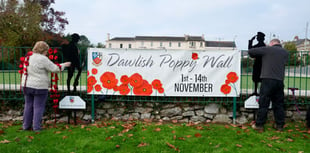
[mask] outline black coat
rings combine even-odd
[[[261,82],[261,77],[260,79],[262,64],[262,58],[260,57],[255,57],[253,66],[252,77],[253,82]],[[250,39],[248,49],[260,47],[266,46],[265,43],[261,42],[257,43],[256,45],[252,46],[252,42]]]

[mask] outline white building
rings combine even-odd
[[[184,35],[184,37],[159,36],[146,36],[124,37],[117,37],[110,39],[110,34],[108,34],[108,37],[106,43],[106,48],[111,48],[118,49],[122,48],[129,49],[158,49],[181,50],[231,50],[236,48],[235,42],[231,41],[206,41],[205,42],[204,35],[200,36],[196,36]]]

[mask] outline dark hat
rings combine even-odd
[[[71,38],[75,40],[79,40],[80,38],[80,36],[76,33],[75,33],[71,35]]]
[[[260,37],[265,37],[265,34],[262,32],[257,32],[257,36]]]

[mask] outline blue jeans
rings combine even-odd
[[[259,108],[257,114],[256,125],[258,126],[262,126],[266,123],[268,111],[268,108],[270,104],[270,101],[272,101],[272,107],[274,115],[275,121],[278,127],[283,127],[285,123],[284,99],[284,85],[283,81],[271,79],[262,79],[259,102]]]
[[[48,95],[48,90],[46,89],[37,89],[25,87],[23,90],[25,101],[24,111],[23,118],[23,129],[26,130],[30,130],[31,128],[32,127],[34,131],[41,130],[41,124],[43,115],[45,110],[45,106]]]

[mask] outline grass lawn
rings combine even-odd
[[[1,153],[21,153],[25,152],[60,153],[93,153],[97,152],[108,153],[138,153],[142,152],[149,153],[168,153],[172,152],[197,153],[219,153],[223,152],[232,153],[276,153],[281,152],[304,153],[310,152],[310,132],[307,132],[303,122],[288,123],[284,132],[278,132],[271,128],[272,123],[266,123],[265,132],[259,133],[251,129],[249,125],[239,126],[208,123],[210,124],[200,124],[196,125],[192,124],[151,122],[131,121],[126,122],[114,121],[97,121],[96,123],[87,125],[49,124],[44,124],[45,129],[39,133],[20,130],[22,123],[4,122],[0,123],[0,147]]]

